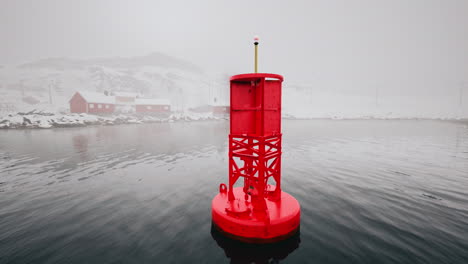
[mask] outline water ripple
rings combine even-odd
[[[229,262],[224,252],[210,236],[211,223],[210,204],[219,183],[227,181],[227,122],[201,122],[197,123],[152,124],[135,126],[93,127],[23,132],[18,130],[0,134],[0,262],[35,263],[218,263]],[[468,263],[468,161],[468,129],[463,123],[427,121],[316,121],[285,121],[283,147],[283,189],[296,197],[302,205],[301,244],[285,261],[294,263]],[[29,146],[20,145],[26,138]]]

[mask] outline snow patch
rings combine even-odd
[[[148,115],[126,115],[122,114],[116,115],[107,115],[103,116],[97,115],[92,115],[84,113],[78,114],[74,113],[70,114],[55,113],[39,111],[32,111],[27,113],[21,113],[9,114],[0,118],[0,129],[38,128],[46,129],[60,127],[72,127],[94,125],[107,125],[130,124],[156,123],[167,122],[185,122],[211,120],[226,120],[226,116],[217,116],[210,113],[196,113],[190,112],[173,114],[168,117],[160,117]]]

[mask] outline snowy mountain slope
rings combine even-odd
[[[87,59],[54,58],[43,59],[33,62],[23,64],[19,66],[20,68],[27,69],[50,68],[48,69],[64,70],[81,69],[89,66],[90,65],[98,65],[111,68],[130,69],[138,69],[145,66],[165,68],[178,69],[185,71],[199,74],[203,73],[202,69],[190,62],[163,54],[164,53],[153,53],[145,56],[127,57],[101,58]]]
[[[68,101],[75,91],[117,91],[136,92],[150,98],[165,98],[170,100],[174,111],[182,112],[193,107],[229,102],[229,78],[232,73],[206,73],[195,64],[160,53],[155,53],[145,56],[122,58],[107,58],[85,59],[55,58],[40,60],[15,66],[0,66],[0,113],[26,111],[34,109],[63,112],[68,112]],[[438,95],[419,93],[403,95],[390,94],[393,88],[360,89],[358,94],[356,90],[347,89],[353,85],[341,84],[341,90],[330,81],[324,81],[307,84],[296,84],[286,76],[283,86],[283,116],[295,118],[468,118],[468,85],[462,86],[455,92]]]
[[[205,81],[207,78],[204,72],[197,66],[189,62],[159,53],[154,53],[149,55],[129,58],[103,58],[83,60],[64,58],[45,59],[25,64],[0,68],[0,102],[11,104],[18,110],[25,108],[43,106],[66,108],[68,101],[75,91],[84,90],[101,92],[106,91],[118,91],[137,92],[147,97],[167,98],[172,102],[174,110],[181,111],[195,105],[208,103],[209,88]],[[37,106],[30,104],[38,100]],[[33,100],[23,100],[26,98],[33,98]]]

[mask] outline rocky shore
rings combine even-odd
[[[0,117],[0,129],[42,128],[43,129],[61,127],[75,127],[93,125],[108,125],[131,124],[137,124],[148,123],[190,121],[217,120],[222,120],[227,118],[201,113],[180,113],[172,114],[167,117],[159,117],[148,115],[133,115],[129,114],[109,115],[94,115],[82,113],[80,114],[73,113],[67,114],[38,111],[25,112],[11,113]]]

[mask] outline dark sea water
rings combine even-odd
[[[302,206],[301,232],[299,236],[283,243],[261,247],[244,245],[225,240],[211,229],[210,202],[218,190],[219,183],[227,181],[227,144],[228,122],[202,122],[111,126],[41,130],[0,130],[0,263],[249,263],[253,261],[261,263],[468,263],[468,125],[457,122],[427,121],[333,121],[329,120],[295,121],[284,120],[283,125],[283,190],[295,196]]]

